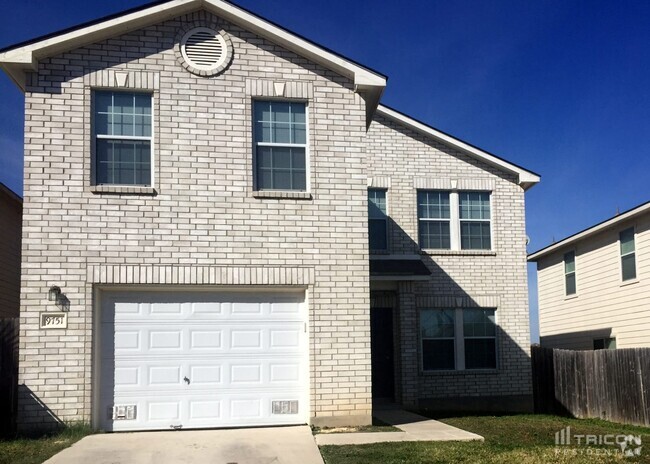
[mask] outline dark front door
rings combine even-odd
[[[394,400],[394,358],[393,335],[393,310],[389,308],[373,308],[371,311],[371,355],[372,377],[372,395],[373,399],[385,399]]]

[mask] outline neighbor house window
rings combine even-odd
[[[386,197],[387,191],[384,189],[368,189],[368,196],[369,234],[369,244],[370,250],[383,251],[387,250],[388,246],[388,239],[387,235],[388,225],[387,208]]]
[[[422,359],[422,367],[424,371],[443,370],[463,370],[496,369],[497,365],[497,354],[495,310],[483,308],[461,308],[457,309],[424,309],[420,311],[420,328]]]
[[[490,203],[490,194],[486,192],[459,192],[460,224],[461,249],[466,250],[491,250],[491,245]]]
[[[288,190],[305,191],[307,187],[307,180],[306,157],[307,143],[306,104],[298,102],[274,101],[254,101],[254,133],[256,176],[256,190]]]
[[[93,101],[94,110],[93,125],[95,160],[95,184],[152,186],[152,95],[145,93],[102,91],[95,91]]]
[[[492,250],[491,223],[491,209],[490,192],[456,191],[419,190],[417,194],[417,203],[419,230],[419,244],[422,249],[441,250]]]
[[[635,245],[635,233],[634,228],[629,228],[619,233],[621,261],[622,279],[624,281],[636,279],[636,270]]]
[[[598,339],[594,339],[593,344],[593,346],[594,350],[611,349],[616,349],[616,339],[614,338],[600,338]]]
[[[419,238],[421,248],[426,249],[451,249],[451,229],[450,224],[451,220],[450,209],[450,192],[440,191],[419,191],[417,197],[418,208]]]
[[[571,251],[564,254],[564,263],[565,285],[565,294],[568,296],[576,294],[576,277],[575,256],[575,252]]]

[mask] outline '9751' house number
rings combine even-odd
[[[63,329],[67,328],[67,313],[42,313],[40,320],[40,329]]]

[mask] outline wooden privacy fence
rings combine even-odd
[[[18,375],[18,347],[19,323],[17,318],[0,318],[0,436],[9,436],[15,433],[15,426],[17,399]]]
[[[564,415],[570,415],[580,418],[599,418],[622,423],[650,426],[650,348],[584,351],[561,350],[533,346],[531,350],[535,412]]]

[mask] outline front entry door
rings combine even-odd
[[[373,400],[381,399],[394,400],[394,358],[393,335],[393,310],[390,308],[373,308],[371,311],[371,355],[372,377],[372,394]]]

